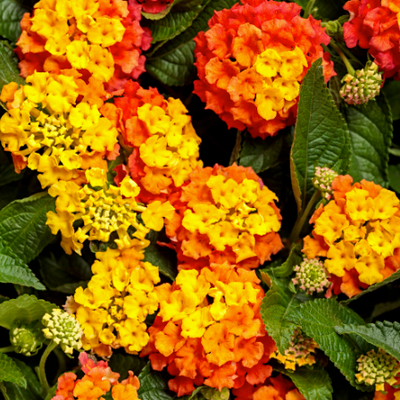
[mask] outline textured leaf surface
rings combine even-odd
[[[25,324],[28,324],[34,321],[41,319],[45,313],[50,313],[55,308],[59,308],[55,305],[46,301],[37,299],[36,296],[25,294],[15,299],[6,301],[0,304],[0,326],[1,326],[7,329],[11,329],[15,322],[21,322]]]
[[[24,8],[23,2],[19,0],[0,0],[0,36],[1,36],[15,43],[19,37],[21,33],[20,23],[22,18],[23,14],[30,11],[25,7]]]
[[[19,386],[26,388],[27,387],[27,383],[21,371],[17,365],[12,358],[8,357],[6,354],[0,353],[0,382],[10,382],[14,383]]]
[[[33,287],[38,290],[45,290],[45,286],[41,284],[33,273],[25,263],[18,259],[18,257],[10,250],[12,249],[5,247],[0,241],[0,283],[10,283]]]
[[[168,389],[167,381],[163,374],[159,372],[155,371],[151,369],[150,363],[148,363],[141,372],[138,377],[141,385],[138,391],[138,397],[142,400],[171,400],[176,397],[170,393]]]
[[[203,0],[202,10],[189,28],[182,33],[166,43],[157,50],[151,57],[147,58],[146,65],[146,70],[152,75],[163,83],[169,85],[178,86],[190,84],[196,76],[196,69],[194,65],[194,52],[195,44],[193,40],[199,31],[208,31],[208,22],[214,12],[226,8],[230,8],[238,1],[232,0]]]
[[[392,323],[387,321],[383,322],[379,321],[374,324],[360,325],[356,325],[352,324],[334,327],[339,334],[354,334],[359,336],[369,343],[384,350],[400,361],[400,324],[396,322]]]
[[[350,323],[357,324],[363,324],[364,322],[358,315],[348,308],[340,305],[334,299],[318,299],[300,305],[295,315],[290,315],[290,319],[297,323],[307,335],[315,340],[321,350],[325,353],[351,384],[361,390],[367,390],[366,386],[357,384],[355,380],[356,361],[360,355],[368,351],[371,347],[361,338],[357,338],[354,334],[349,337],[339,336],[335,330],[335,327]]]
[[[331,95],[324,81],[321,59],[318,59],[311,67],[303,81],[301,88],[298,115],[295,130],[295,135],[291,153],[291,169],[292,183],[297,203],[299,209],[304,206],[314,190],[312,184],[312,180],[316,166],[325,166],[333,169],[339,173],[345,173],[348,167],[349,157],[349,135],[346,123],[334,103]]]
[[[388,165],[389,157],[388,150],[392,141],[393,131],[393,127],[390,109],[389,105],[385,97],[381,95],[374,101],[370,101],[365,105],[354,107],[350,106],[345,108],[344,113],[349,129],[351,142],[351,151],[352,155],[348,173],[357,181],[364,179],[368,180],[386,187],[388,186]]]
[[[17,200],[11,203],[0,211],[0,240],[7,246],[23,261],[27,263],[36,257],[50,241],[54,238],[49,228],[46,224],[46,213],[55,208],[55,199],[46,193],[40,193],[21,200]]]

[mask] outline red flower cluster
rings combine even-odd
[[[156,14],[162,12],[168,5],[173,3],[174,0],[135,0],[138,2],[137,3],[141,4],[143,11],[147,13]]]
[[[321,44],[327,45],[330,39],[318,22],[311,16],[307,19],[300,17],[301,7],[293,3],[279,2],[264,0],[245,0],[243,5],[237,4],[229,10],[225,9],[216,13],[209,21],[210,30],[197,34],[195,53],[199,79],[195,83],[195,93],[207,104],[207,108],[217,113],[229,126],[241,130],[247,128],[253,137],[262,137],[273,136],[281,129],[294,123],[297,113],[297,106],[301,81],[314,61],[319,58],[324,57],[324,71],[326,81],[335,74],[327,53],[324,54]]]
[[[361,48],[368,49],[369,53],[375,58],[375,62],[384,72],[384,76],[388,78],[393,77],[400,80],[400,29],[399,24],[400,2],[397,0],[350,0],[345,4],[344,9],[350,12],[350,20],[344,24],[343,29],[345,42],[349,48],[353,48],[358,44]]]

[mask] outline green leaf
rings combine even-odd
[[[390,107],[384,95],[380,95],[375,101],[370,101],[366,105],[356,106],[347,106],[344,110],[344,115],[347,122],[350,134],[352,156],[348,173],[357,181],[364,179],[386,187],[388,186],[388,163],[389,157],[388,150],[392,142],[393,128]]]
[[[252,167],[256,173],[260,173],[279,164],[281,161],[281,157],[282,153],[288,153],[293,137],[289,130],[286,132],[280,132],[280,134],[274,137],[268,137],[265,139],[257,138],[253,138],[248,134],[245,135],[242,145],[240,156],[239,165],[246,167]]]
[[[137,377],[143,369],[147,364],[145,360],[136,355],[122,354],[116,353],[114,352],[109,362],[110,368],[115,372],[117,372],[121,375],[121,379],[126,379],[128,376],[128,371],[132,371]]]
[[[23,261],[27,263],[34,259],[54,237],[46,223],[47,219],[46,214],[47,212],[55,209],[55,199],[45,192],[36,194],[24,199],[14,201],[0,211],[0,240],[7,246]]]
[[[0,41],[0,91],[3,87],[3,86],[11,82],[16,82],[19,84],[23,84],[25,83],[24,79],[19,76],[18,62],[14,52],[8,43],[4,41]]]
[[[141,385],[138,391],[138,397],[142,400],[171,400],[175,398],[175,395],[171,394],[168,389],[167,381],[165,375],[160,372],[154,371],[151,368],[150,363],[148,363],[141,372],[138,377]]]
[[[192,5],[190,9],[182,9],[178,7],[172,7],[172,9],[160,19],[154,20],[143,20],[142,25],[149,28],[153,39],[152,44],[160,41],[171,40],[185,30],[191,25],[202,9],[202,0],[194,0],[196,1],[191,1]],[[151,14],[153,17],[159,14]],[[148,17],[148,13],[144,16]]]
[[[12,358],[8,357],[6,354],[0,353],[0,382],[10,382],[14,383],[19,386],[26,388],[27,387],[27,383],[21,371],[17,365]]]
[[[5,247],[0,241],[0,283],[10,283],[33,287],[38,290],[44,290],[46,289],[44,285],[42,285],[33,273],[25,263],[18,259],[18,257],[10,250],[12,249]]]
[[[182,33],[166,43],[147,59],[146,64],[146,70],[154,77],[166,85],[179,86],[190,84],[196,76],[194,53],[195,44],[193,40],[198,32],[208,30],[208,22],[214,13],[225,8],[230,8],[238,1],[234,0],[203,0],[202,9],[198,16],[193,22],[191,26]]]
[[[280,285],[278,280],[273,280],[272,287],[266,294],[261,305],[261,316],[268,334],[273,338],[278,348],[279,352],[283,353],[289,346],[290,341],[295,329],[297,328],[297,324],[292,322],[289,318],[290,314],[300,307],[300,301],[296,298],[296,294],[290,292],[287,288],[289,281],[287,280],[282,281],[282,285]]]
[[[366,386],[357,384],[355,380],[356,361],[360,355],[367,352],[371,347],[362,339],[354,335],[347,337],[340,336],[336,333],[335,328],[349,323],[358,324],[364,324],[363,319],[350,309],[341,305],[333,299],[317,299],[302,304],[296,309],[296,314],[292,313],[289,318],[301,327],[304,333],[315,340],[319,347],[330,359],[352,385],[363,391],[368,390]]]
[[[18,0],[0,0],[0,36],[1,36],[15,43],[21,34],[20,22],[24,14],[25,13],[30,11],[24,6],[22,1]]]
[[[9,382],[4,382],[4,386],[6,390],[6,400],[43,400],[42,389],[37,377],[32,368],[28,366],[23,362],[15,358],[14,361],[17,365],[21,371],[25,378],[27,382],[26,388],[21,387],[13,383]]]
[[[163,246],[158,245],[156,241],[168,242],[168,238],[166,236],[164,231],[159,232],[151,231],[147,234],[146,239],[150,240],[150,244],[145,250],[145,256],[144,261],[150,262],[150,263],[159,268],[159,272],[174,281],[177,274],[177,267],[176,254],[173,250]]]
[[[389,165],[389,186],[398,193],[400,194],[400,164],[396,165]]]
[[[304,207],[314,191],[312,180],[316,166],[328,167],[341,174],[347,171],[350,156],[349,149],[349,135],[346,123],[334,103],[331,95],[324,81],[322,62],[319,58],[311,67],[303,81],[301,87],[298,114],[295,130],[295,135],[291,153],[291,174],[293,188],[299,211]]]
[[[16,323],[22,323],[27,325],[42,318],[45,313],[50,313],[53,309],[58,308],[56,305],[46,301],[37,299],[34,295],[25,294],[15,299],[8,300],[0,304],[0,326],[10,330]]]
[[[344,14],[343,6],[347,0],[316,0],[314,4],[313,9],[317,8],[317,13],[318,19],[327,19],[333,20]],[[305,10],[310,0],[292,0],[299,5]]]
[[[23,173],[17,174],[15,171],[14,165],[1,165],[0,168],[0,186],[3,186],[9,184],[9,183],[17,181],[23,178],[24,174]]]
[[[386,82],[382,90],[386,97],[390,105],[392,112],[392,116],[394,121],[400,119],[400,81],[390,80],[391,81],[386,81]]]
[[[345,334],[354,334],[359,336],[369,343],[384,350],[400,361],[400,324],[397,322],[392,323],[387,321],[383,322],[379,321],[374,324],[360,325],[356,325],[352,324],[335,327],[336,332],[342,335]]]
[[[331,400],[333,391],[331,380],[327,371],[319,365],[314,365],[312,369],[304,367],[298,368],[293,372],[290,371],[283,368],[279,368],[278,371],[288,376],[293,382],[297,388],[306,400]]]

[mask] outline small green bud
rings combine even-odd
[[[38,320],[36,323],[25,326],[16,326],[11,329],[9,333],[10,335],[10,342],[14,347],[16,352],[22,354],[26,356],[32,356],[36,355],[43,345],[44,337],[41,331],[41,325]]]
[[[331,199],[333,193],[332,186],[333,180],[339,175],[335,171],[326,167],[316,167],[314,175],[312,182],[314,187],[321,192],[323,198],[327,200]]]

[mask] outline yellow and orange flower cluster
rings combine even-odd
[[[145,57],[141,53],[141,49],[146,50],[150,47],[151,39],[150,31],[146,28],[141,28],[139,23],[140,17],[140,6],[129,5],[125,0],[91,0],[87,1],[73,0],[65,0],[61,2],[53,0],[42,0],[36,3],[32,18],[29,13],[25,14],[21,22],[22,33],[17,43],[21,74],[24,78],[31,75],[36,71],[41,72],[46,71],[57,74],[63,72],[69,75],[82,76],[86,83],[90,76],[100,83],[105,83],[109,92],[121,89],[128,78],[136,79],[144,70]]]
[[[59,377],[57,387],[56,394],[51,400],[96,400],[110,393],[112,395],[109,398],[113,400],[138,400],[138,396],[137,391],[140,387],[140,383],[137,377],[133,375],[132,371],[129,371],[129,378],[118,382],[120,375],[112,371],[107,362],[103,361],[95,362],[85,353],[81,353],[79,359],[84,376],[80,379],[77,379],[77,374],[70,372],[66,373]]]
[[[276,195],[266,187],[252,169],[234,165],[226,168],[216,165],[212,168],[197,169],[190,176],[190,181],[182,187],[181,191],[170,197],[171,203],[175,206],[176,212],[173,217],[166,225],[166,231],[178,252],[178,258],[181,263],[180,268],[185,268],[186,261],[191,269],[195,263],[200,267],[215,263],[227,261],[233,264],[254,268],[270,259],[271,254],[276,254],[283,246],[278,232],[281,225],[281,217],[278,209],[275,204]]]
[[[199,159],[199,145],[201,141],[194,129],[187,111],[181,100],[170,98],[166,100],[158,93],[157,89],[143,89],[137,83],[130,81],[124,86],[124,96],[115,98],[114,104],[109,104],[103,108],[103,114],[115,119],[115,124],[122,133],[125,149],[131,152],[128,161],[128,166],[122,165],[117,167],[118,174],[116,179],[117,183],[128,173],[141,187],[140,199],[146,203],[159,199],[165,201],[170,193],[189,179],[189,174],[197,167],[201,167],[202,163]]]
[[[400,268],[400,202],[395,193],[371,182],[363,180],[359,183],[352,184],[352,178],[348,175],[336,177],[332,185],[334,199],[324,206],[320,206],[314,214],[311,221],[315,225],[311,236],[305,237],[303,251],[308,258],[323,257],[325,267],[332,276],[334,293],[342,292],[351,297],[361,292],[361,289],[382,281]]]
[[[210,30],[197,34],[195,54],[199,80],[195,81],[195,93],[206,103],[208,108],[217,113],[229,126],[243,131],[246,127],[254,138],[258,136],[263,138],[274,135],[281,129],[294,123],[297,113],[297,107],[301,82],[314,61],[323,56],[325,80],[329,80],[335,74],[328,54],[323,52],[322,44],[327,45],[330,39],[318,22],[311,16],[304,20],[300,15],[301,7],[296,4],[269,0],[245,0],[243,5],[236,4],[230,10],[226,9],[215,13],[209,22]]]
[[[74,181],[81,183],[85,181],[85,170],[95,166],[107,170],[107,159],[114,159],[118,154],[119,146],[117,142],[118,133],[111,121],[101,115],[96,104],[85,101],[75,105],[79,95],[77,84],[72,77],[61,75],[53,75],[36,72],[26,79],[29,84],[19,87],[15,82],[5,86],[2,90],[0,100],[6,102],[9,110],[0,120],[0,139],[4,149],[12,153],[16,172],[19,172],[27,166],[33,170],[37,170],[40,174],[38,178],[44,188],[60,181]]]
[[[148,342],[149,338],[145,321],[146,317],[157,311],[159,304],[158,297],[154,287],[160,280],[158,268],[148,262],[144,262],[143,249],[148,245],[148,241],[139,242],[125,250],[114,250],[109,248],[106,252],[95,253],[97,258],[92,267],[93,276],[85,289],[79,287],[76,291],[73,299],[68,300],[67,310],[75,314],[83,329],[82,343],[85,350],[92,350],[101,356],[110,356],[113,349],[124,347],[128,353],[138,353]]]
[[[272,372],[272,367],[266,364],[269,360],[271,353],[276,349],[275,344],[266,332],[260,316],[260,306],[264,293],[254,272],[226,262],[222,264],[210,264],[199,271],[195,269],[184,269],[180,271],[174,283],[162,285],[156,288],[160,303],[160,310],[152,327],[149,328],[150,342],[140,355],[149,355],[154,370],[162,370],[166,365],[169,373],[176,377],[169,381],[169,388],[180,396],[192,393],[196,386],[205,385],[215,388],[239,388],[247,382],[252,385],[263,383]]]

